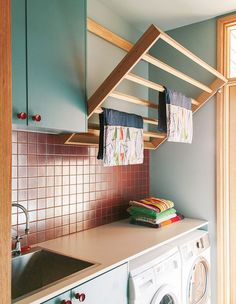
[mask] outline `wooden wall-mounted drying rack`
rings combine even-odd
[[[117,66],[89,99],[88,102],[88,119],[93,115],[101,112],[101,106],[107,97],[111,97],[138,105],[157,109],[158,105],[148,100],[143,99],[125,94],[116,90],[116,87],[120,84],[122,80],[126,79],[157,91],[163,91],[164,87],[161,85],[131,73],[131,71],[141,59],[187,82],[203,91],[196,99],[192,99],[192,109],[194,113],[205,103],[222,87],[227,83],[227,79],[220,73],[177,42],[168,35],[152,24],[135,45],[122,38],[90,19],[87,19],[87,23],[88,31],[100,37],[118,47],[128,52],[121,62]],[[164,40],[169,45],[196,63],[216,77],[210,86],[207,86],[150,55],[147,51],[160,39]],[[99,129],[99,125],[88,125],[88,132],[68,135],[64,135],[64,144],[93,145],[98,145]],[[166,140],[166,133],[144,131],[144,147],[147,149],[155,149]],[[144,123],[158,125],[158,120],[154,118],[144,117]]]

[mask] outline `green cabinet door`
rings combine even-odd
[[[12,25],[12,109],[13,107],[12,116],[12,121],[14,125],[27,126],[27,119],[22,120],[17,117],[17,114],[21,112],[27,113],[27,105],[26,98],[27,94],[26,75],[26,42],[25,31],[26,27],[25,20],[26,22],[25,9],[25,0],[12,0],[11,3]]]
[[[27,44],[28,100],[28,122],[29,126],[60,131],[82,132],[86,131],[87,125],[86,91],[85,93],[86,79],[86,0],[26,0],[26,30]],[[32,117],[37,114],[41,115],[41,122],[32,121]]]

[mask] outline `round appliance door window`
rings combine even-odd
[[[162,286],[156,293],[153,298],[151,302],[151,304],[180,304],[176,296],[174,292],[173,294],[173,288],[172,286],[164,285],[166,286]]]
[[[198,304],[205,303],[205,302],[208,297],[208,287],[209,273],[209,269],[207,261],[205,259],[199,258],[195,263],[190,274],[188,288],[189,286],[188,293],[188,303],[191,304]]]
[[[175,302],[172,296],[168,294],[164,296],[160,302],[160,304],[175,304]]]

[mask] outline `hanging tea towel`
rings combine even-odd
[[[143,163],[143,152],[144,148],[143,139],[143,118],[140,116],[134,114],[130,114],[111,109],[103,108],[103,112],[99,115],[100,125],[99,150],[97,159],[103,159],[104,166],[111,166],[122,165],[139,164]]]
[[[159,102],[158,119],[159,117],[158,124],[158,130],[163,132],[167,132],[167,141],[186,143],[192,143],[193,129],[193,123],[191,106],[192,104],[192,99],[186,96],[179,92],[177,92],[167,88],[165,90],[159,93]]]

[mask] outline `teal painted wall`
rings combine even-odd
[[[165,142],[157,151],[151,152],[150,167],[150,183],[151,194],[172,199],[175,201],[177,210],[186,216],[190,217],[206,219],[210,221],[209,227],[212,247],[212,303],[216,303],[215,293],[216,261],[216,221],[215,194],[216,190],[215,185],[215,98],[212,98],[209,102],[200,109],[194,116],[194,135],[192,145]],[[169,32],[171,36],[201,58],[214,67],[216,66],[216,19],[212,19],[207,21],[190,25],[173,30]],[[153,54],[177,68],[193,77],[206,83],[210,83],[212,79],[209,74],[198,68],[183,57],[168,49],[164,44],[151,50]],[[197,96],[199,91],[192,86],[188,85],[172,76],[171,78],[167,73],[161,72],[150,65],[149,71],[150,79],[166,85],[170,87],[184,92],[193,97]],[[150,98],[157,101],[157,97],[154,92],[150,91]]]

